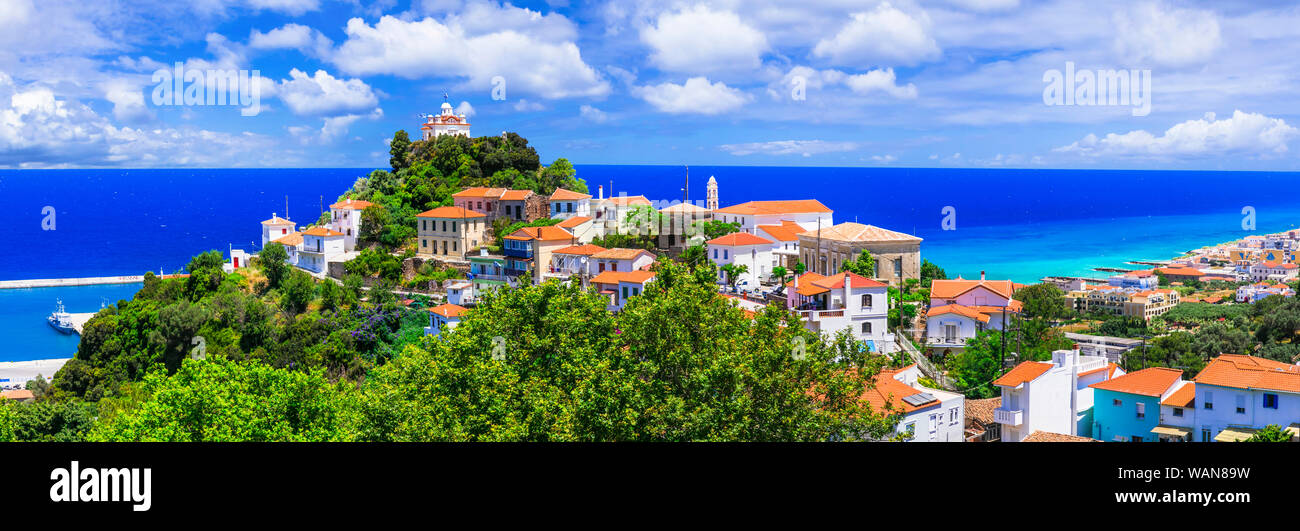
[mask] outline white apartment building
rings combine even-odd
[[[897,351],[894,335],[888,331],[888,301],[886,284],[848,272],[827,276],[806,272],[787,284],[787,308],[799,314],[807,328],[814,332],[832,335],[845,328],[857,339],[866,342],[871,352],[890,353]]]
[[[322,227],[314,227],[301,233],[304,241],[298,250],[297,266],[318,274],[325,273],[329,263],[345,253],[345,238],[344,234]]]
[[[279,216],[273,213],[271,218],[261,222],[262,232],[261,247],[265,247],[267,243],[286,236],[295,231],[295,223]]]
[[[818,228],[830,228],[833,224],[833,211],[815,199],[799,200],[752,201],[715,210],[713,220],[731,223],[740,223],[741,231],[755,235],[759,225],[781,225],[784,220],[796,223],[805,230],[814,230]]]
[[[330,230],[343,234],[344,252],[350,252],[354,250],[361,231],[362,221],[362,211],[373,204],[369,202],[350,199],[330,205],[331,218],[327,226]]]
[[[994,410],[994,420],[1001,425],[1001,440],[1005,442],[1019,442],[1037,431],[1091,438],[1094,389],[1089,386],[1125,373],[1104,357],[1081,355],[1078,350],[1060,350],[1053,352],[1052,362],[1025,361],[992,383],[1001,388],[1002,406]]]
[[[1223,354],[1212,360],[1194,379],[1195,409],[1193,439],[1202,442],[1226,442],[1244,440],[1257,430],[1274,423],[1292,431],[1293,439],[1300,435],[1300,366],[1253,356]]]
[[[719,284],[728,284],[727,273],[721,270],[722,266],[729,264],[746,267],[747,271],[740,275],[735,285],[739,288],[753,289],[758,287],[761,280],[767,278],[771,275],[773,264],[771,253],[773,241],[746,232],[735,232],[708,241],[706,249],[710,260],[719,267],[718,276]]]
[[[874,388],[865,391],[862,399],[870,404],[874,411],[882,411],[887,405],[902,412],[903,417],[896,429],[898,433],[912,433],[907,442],[964,442],[964,398],[961,394],[924,387],[917,383],[921,372],[914,364],[901,369],[883,370],[876,376]]]

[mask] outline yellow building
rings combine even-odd
[[[486,215],[460,207],[449,206],[432,209],[417,215],[417,229],[418,237],[417,256],[461,260],[469,249],[477,248],[483,241],[487,228]]]

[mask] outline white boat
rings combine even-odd
[[[71,320],[71,316],[65,309],[61,300],[57,300],[57,308],[52,314],[47,317],[47,321],[55,330],[65,334],[70,334],[76,332]]]

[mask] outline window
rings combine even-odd
[[[929,417],[929,433],[931,441],[935,440],[935,438],[937,431],[937,426],[939,422],[939,414],[930,414]]]
[[[862,333],[865,334],[871,334],[872,332],[871,322],[865,322],[863,323],[862,324]]]
[[[713,251],[713,258],[716,259],[718,258],[718,251],[719,250],[715,249]]]
[[[1235,400],[1236,404],[1236,413],[1241,414],[1245,414],[1246,410],[1246,397],[1243,395],[1237,395]]]
[[[1114,407],[1121,407],[1122,405],[1122,400],[1118,399],[1113,399],[1112,403]]]
[[[955,407],[950,409],[950,425],[954,425],[958,422],[958,418],[959,408]]]
[[[1178,417],[1183,417],[1184,413],[1183,408],[1173,408],[1172,412],[1173,416]]]
[[[905,433],[914,434],[915,434],[915,422],[910,422],[906,424],[906,426]]]
[[[1270,393],[1265,393],[1263,396],[1263,408],[1278,409],[1278,395]]]
[[[1136,419],[1145,419],[1145,403],[1137,402],[1136,405]]]
[[[1209,410],[1213,410],[1213,393],[1207,390],[1203,403],[1204,409]]]
[[[872,307],[872,298],[870,294],[863,294],[861,297],[861,306],[868,309]]]
[[[451,226],[451,230],[452,232],[456,232],[457,230],[457,225],[455,221],[453,221]]]
[[[428,247],[427,242],[427,240],[421,240],[421,247],[426,248]]]
[[[729,250],[725,249],[723,251],[723,259],[729,259]]]
[[[623,288],[622,286],[622,295],[625,300],[628,296],[628,287],[624,286]]]
[[[1207,428],[1202,428],[1202,435],[1201,442],[1211,442],[1211,429]]]
[[[456,241],[452,241],[452,251],[454,252],[458,252],[458,242]]]

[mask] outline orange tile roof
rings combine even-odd
[[[948,299],[955,298],[978,287],[982,287],[994,293],[1007,298],[1012,298],[1013,284],[1010,280],[973,280],[955,279],[953,280],[933,280],[930,293],[931,298]]]
[[[500,200],[505,201],[521,201],[525,200],[530,196],[535,194],[532,190],[520,190],[508,189],[500,196]]]
[[[651,202],[643,195],[638,195],[636,196],[615,196],[607,198],[607,201],[619,206],[630,206],[634,205],[645,206],[650,206]]]
[[[1106,380],[1089,386],[1096,389],[1146,396],[1160,397],[1181,379],[1182,370],[1162,367],[1144,369]]]
[[[573,216],[558,224],[557,226],[568,229],[577,227],[591,220],[593,218],[581,216]]]
[[[549,198],[551,201],[562,200],[575,200],[588,199],[592,197],[590,194],[586,194],[561,188],[557,188]]]
[[[460,197],[491,198],[499,198],[508,190],[504,188],[471,187],[451,195],[455,198]]]
[[[667,213],[680,213],[684,214],[689,213],[700,213],[711,212],[711,210],[707,208],[690,202],[679,203],[660,209],[660,212]]]
[[[1099,442],[1090,438],[1078,436],[1036,430],[1021,442]]]
[[[1168,405],[1174,407],[1193,407],[1195,399],[1195,382],[1186,382],[1178,389],[1167,398],[1160,403],[1163,405]]]
[[[261,222],[261,224],[266,225],[293,225],[294,223],[288,219],[282,218],[278,216],[274,216],[267,220]]]
[[[1015,387],[1033,380],[1054,367],[1053,363],[1041,362],[1027,361],[1021,363],[1005,374],[992,382],[995,385],[1000,386]]]
[[[1165,275],[1172,276],[1191,276],[1198,277],[1204,274],[1202,271],[1193,268],[1181,267],[1174,268],[1175,267],[1161,268],[1155,269]]]
[[[758,245],[770,245],[775,242],[746,232],[734,232],[705,242],[710,245],[731,246]]]
[[[718,213],[745,215],[772,215],[806,213],[828,213],[833,211],[815,199],[801,200],[752,201],[718,209]]]
[[[875,412],[883,412],[887,401],[895,409],[901,409],[905,414],[942,405],[942,400],[937,400],[916,406],[907,403],[903,398],[922,392],[892,377],[898,371],[882,371],[874,378],[874,387],[865,390],[860,399],[870,404]]]
[[[445,206],[426,211],[417,215],[416,218],[444,218],[448,219],[463,218],[482,218],[487,216],[481,213],[456,206]]]
[[[506,239],[519,240],[530,240],[551,241],[574,240],[573,234],[562,228],[551,226],[543,226],[541,227],[524,227],[507,236]]]
[[[796,223],[789,221],[783,221],[781,225],[758,225],[757,229],[761,230],[769,235],[776,241],[798,241],[798,235],[806,230]]]
[[[642,284],[656,276],[654,272],[640,270],[628,272],[605,271],[592,278],[590,282],[594,284],[616,284],[623,282]]]
[[[591,244],[587,244],[583,245],[577,245],[553,251],[553,254],[577,255],[582,256],[590,256],[605,250],[603,247]]]
[[[1224,354],[1213,359],[1194,379],[1196,383],[1243,389],[1264,389],[1300,393],[1300,366],[1252,356]]]
[[[812,281],[813,284],[830,289],[842,289],[844,286],[844,279],[847,275],[850,279],[850,284],[852,288],[876,287],[886,287],[887,285],[881,282],[861,276],[851,272],[842,272]]]
[[[596,259],[619,260],[632,260],[643,255],[649,255],[652,259],[656,256],[652,253],[643,249],[615,248],[610,248],[597,253],[591,256]]]
[[[990,425],[994,423],[994,410],[1000,408],[1002,404],[1002,397],[995,397],[986,399],[968,399],[964,401],[965,417],[968,420],[973,420],[985,425]]]
[[[426,310],[443,316],[449,318],[454,318],[459,317],[463,314],[468,311],[468,309],[454,304],[446,303]]]
[[[313,227],[301,233],[301,234],[321,237],[326,237],[343,236],[343,233],[337,232],[321,226]]]
[[[871,225],[850,222],[846,222],[829,227],[807,230],[800,233],[800,237],[815,238],[846,242],[895,242],[920,243],[922,239],[913,235],[889,230]]]
[[[373,204],[372,202],[348,199],[344,201],[332,204],[330,209],[359,210],[363,210]]]
[[[0,391],[0,398],[15,400],[30,400],[36,398],[32,390],[22,389],[20,390],[8,390]]]
[[[286,246],[296,246],[302,244],[303,240],[302,234],[298,232],[292,232],[282,237],[271,241]]]
[[[989,316],[974,309],[966,306],[955,304],[932,307],[927,313],[927,317],[935,317],[948,314],[956,314],[985,323],[989,322],[990,318]]]

